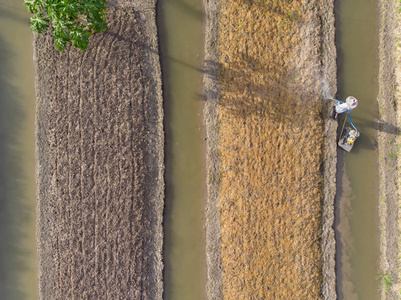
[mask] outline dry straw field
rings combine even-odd
[[[321,99],[321,21],[319,17],[319,1],[265,0],[245,0],[227,1],[223,0],[221,4],[219,29],[220,71],[219,75],[221,94],[218,106],[218,116],[219,152],[221,165],[220,206],[222,278],[222,290],[224,299],[319,299],[322,292],[322,253],[321,249],[322,203],[323,121]]]

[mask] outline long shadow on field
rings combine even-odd
[[[132,40],[128,39],[125,37],[116,32],[108,31],[102,34],[106,35],[110,35],[121,41],[123,41],[128,42],[148,51],[154,54],[159,55],[159,54],[158,50],[153,48],[147,43],[141,42],[143,41],[138,41],[132,42]],[[199,72],[203,72],[203,70],[185,62],[181,60],[168,55],[169,54],[163,53],[163,57],[176,63],[186,67],[190,68]],[[163,32],[163,30],[162,26],[159,26],[158,30],[159,32]],[[158,33],[162,36],[166,35],[162,33]],[[164,44],[167,42],[162,39]],[[157,18],[161,19],[161,16]],[[163,21],[158,21],[161,22]],[[164,47],[159,47],[162,48]]]
[[[307,111],[317,109],[321,111],[321,104],[315,102],[320,96],[314,93],[313,88],[301,88],[301,86],[297,81],[297,73],[281,65],[281,61],[272,62],[267,66],[260,62],[259,59],[248,55],[244,53],[240,53],[242,59],[231,61],[225,66],[220,66],[219,77],[221,85],[221,97],[219,103],[221,107],[235,116],[244,120],[249,117],[253,116],[257,116],[263,119],[269,119],[274,120],[279,123],[290,123],[297,127],[304,126],[308,120]],[[287,58],[282,58],[283,63]],[[205,73],[212,73],[210,70]]]
[[[381,120],[377,121],[370,119],[365,118],[353,117],[353,122],[355,119],[355,121],[361,128],[366,127],[370,128],[383,132],[391,134],[400,134],[401,130],[399,127],[394,124],[384,121]]]
[[[0,294],[2,299],[17,300],[27,299],[28,295],[23,292],[23,283],[20,279],[21,274],[29,270],[25,263],[26,257],[32,257],[32,253],[21,247],[21,241],[27,238],[25,233],[21,228],[26,228],[28,223],[31,223],[34,216],[34,212],[24,205],[31,199],[26,199],[27,178],[24,177],[24,169],[22,157],[21,146],[16,138],[21,134],[21,123],[24,119],[26,114],[20,99],[20,94],[17,87],[12,85],[8,79],[15,76],[9,62],[14,60],[12,53],[7,47],[4,41],[0,39],[0,64],[2,68],[0,75],[0,241]]]

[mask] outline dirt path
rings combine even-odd
[[[400,299],[401,286],[400,277],[400,248],[401,244],[400,237],[400,203],[399,194],[401,157],[400,152],[401,139],[400,135],[401,121],[401,112],[398,108],[401,104],[401,46],[399,42],[401,38],[401,16],[399,11],[400,5],[399,1],[385,0],[379,1],[380,15],[379,55],[380,59],[379,80],[379,93],[378,97],[380,118],[378,126],[379,178],[380,185],[379,190],[380,240],[380,269],[379,273],[382,280],[381,293],[382,299]]]
[[[210,299],[314,299],[335,297],[333,206],[335,190],[335,135],[336,123],[328,120],[329,110],[324,98],[335,94],[335,59],[333,6],[329,1],[309,1],[308,5],[300,1],[253,1],[240,0],[232,2],[207,1],[207,26],[218,26],[216,33],[207,35],[205,91],[208,101],[205,112],[208,131],[208,187],[207,232],[209,276],[208,291]]]
[[[35,53],[37,101],[37,121],[36,128],[37,148],[38,244],[40,259],[40,299],[162,299],[162,250],[163,170],[163,142],[161,84],[155,20],[155,1],[110,1],[107,17],[109,24],[109,32],[97,35],[91,39],[89,48],[84,53],[71,48],[63,54],[56,51],[49,35],[38,36],[34,43]]]

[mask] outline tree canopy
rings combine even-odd
[[[30,13],[32,14],[30,22],[32,31],[40,34],[50,26],[51,28],[56,48],[62,52],[70,41],[74,47],[84,50],[88,47],[89,38],[92,34],[108,30],[107,24],[105,19],[106,5],[106,0],[24,0],[24,4]]]

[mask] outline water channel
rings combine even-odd
[[[32,57],[32,42],[33,36],[29,29],[29,15],[24,7],[22,1],[6,0],[0,0],[0,25],[2,29],[0,33],[0,194],[0,299],[15,300],[30,300],[38,299],[35,217],[36,198],[35,193],[34,120],[35,105],[34,76]]]
[[[204,16],[203,7],[200,0],[158,0],[158,23],[163,79],[163,89],[165,105],[166,161],[166,202],[164,223],[165,233],[164,259],[165,265],[164,279],[165,283],[165,299],[183,300],[189,299],[194,300],[206,298],[205,241],[203,226],[204,221],[205,193],[205,156],[204,134],[202,111],[203,106],[202,95],[202,70],[204,42]]]
[[[336,219],[335,223],[337,247],[337,289],[338,299],[352,300],[356,299],[367,300],[380,298],[377,279],[379,258],[378,205],[377,125],[378,112],[377,101],[378,85],[377,81],[378,71],[378,15],[377,2],[373,0],[363,0],[341,1],[337,0],[336,5],[336,35],[338,55],[338,99],[344,99],[349,95],[355,96],[359,102],[358,107],[352,111],[352,121],[361,133],[361,137],[357,140],[351,154],[338,149],[338,163],[336,213]],[[340,128],[343,126],[340,120]]]

